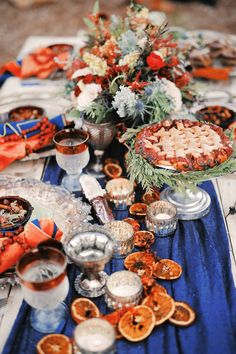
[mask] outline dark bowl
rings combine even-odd
[[[43,108],[36,106],[26,105],[28,106],[20,106],[13,109],[8,112],[8,119],[9,121],[18,122],[26,120],[31,120],[40,119],[44,116],[45,112]]]
[[[236,119],[236,115],[234,111],[231,109],[224,106],[218,105],[214,105],[210,106],[207,106],[202,108],[196,112],[196,118],[201,121],[204,121],[212,123],[217,125],[224,129],[227,129],[230,124]],[[227,112],[227,117],[226,115]]]
[[[17,200],[18,204],[22,206],[27,212],[22,220],[16,222],[12,225],[8,227],[2,227],[0,224],[0,232],[14,231],[15,230],[22,226],[24,226],[29,220],[31,216],[34,209],[30,203],[25,199],[18,196],[2,196],[4,197],[0,197],[0,204],[4,204],[4,200],[8,200],[11,202]]]

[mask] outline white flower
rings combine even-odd
[[[142,37],[144,38],[139,39],[137,45],[138,43],[139,48],[140,47],[143,51],[147,43],[147,37]]]
[[[113,108],[117,110],[118,115],[122,118],[133,115],[135,111],[135,106],[137,101],[136,94],[133,92],[127,87],[121,86],[119,91],[117,91],[113,101],[112,104]]]
[[[128,65],[130,67],[128,68],[133,68],[135,65],[140,55],[139,52],[135,51],[128,54],[124,56],[125,57],[119,60],[119,64],[120,66],[124,65]]]
[[[93,54],[87,53],[86,52],[83,56],[83,58],[86,64],[87,64],[94,75],[97,75],[102,77],[105,76],[107,68],[108,68],[106,61]]]
[[[164,12],[155,11],[151,11],[150,13],[149,11],[148,17],[150,21],[152,24],[152,25],[160,27],[164,22],[167,22],[167,20],[166,16]]]
[[[174,112],[176,112],[180,110],[182,106],[182,98],[181,93],[179,89],[173,82],[164,78],[160,80],[162,81],[161,82],[162,86],[167,95],[170,96],[173,102],[174,106]]]
[[[148,8],[144,7],[143,6],[142,10],[135,14],[135,17],[140,18],[148,18],[149,16],[149,12]]]
[[[72,80],[77,78],[78,77],[86,76],[87,75],[92,74],[92,70],[88,67],[84,67],[86,68],[76,70],[73,74],[71,78]]]
[[[102,91],[101,85],[92,83],[90,84],[84,84],[82,80],[80,80],[77,85],[78,85],[81,91],[81,93],[75,98],[74,99],[76,107],[79,111],[82,111],[89,107],[93,101],[97,98],[98,94]]]

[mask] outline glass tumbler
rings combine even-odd
[[[62,302],[67,295],[69,288],[68,278],[66,272],[67,261],[65,256],[62,252],[55,248],[47,247],[43,247],[27,253],[19,260],[16,267],[17,275],[19,276],[24,299],[29,305],[33,307],[30,318],[31,326],[36,330],[43,333],[51,333],[56,331],[64,321],[68,315],[68,310],[65,304]]]
[[[54,135],[54,140],[56,151],[56,159],[57,163],[61,168],[65,170],[67,174],[65,176],[62,180],[62,185],[71,192],[76,191],[80,191],[81,189],[79,178],[82,172],[82,169],[87,166],[90,157],[87,142],[89,138],[89,134],[83,130],[77,129],[65,129],[58,132]]]

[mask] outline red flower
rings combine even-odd
[[[191,80],[191,75],[187,72],[184,73],[180,76],[176,78],[175,82],[176,86],[180,89],[188,85]]]
[[[172,56],[174,57],[169,58],[167,64],[167,66],[177,66],[179,64],[179,60],[176,56]]]
[[[160,54],[156,51],[154,51],[148,56],[146,60],[149,67],[153,70],[158,70],[166,65],[162,58],[161,54]]]

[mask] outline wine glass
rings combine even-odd
[[[67,172],[67,174],[62,180],[62,185],[71,192],[76,191],[80,191],[81,187],[79,182],[79,178],[82,172],[82,169],[88,165],[89,159],[89,151],[88,146],[86,143],[89,138],[89,134],[83,130],[77,129],[65,129],[60,131],[55,134],[53,139],[55,144],[56,152],[56,160],[59,166]]]
[[[64,246],[65,251],[68,257],[77,265],[81,268],[82,272],[75,280],[75,288],[80,295],[88,297],[97,297],[105,293],[105,286],[108,275],[103,270],[105,265],[112,257],[114,245],[110,232],[101,226],[97,225],[85,225],[80,228]]]
[[[64,254],[56,248],[48,247],[43,247],[27,253],[21,258],[17,264],[16,269],[17,274],[19,277],[24,298],[29,305],[33,307],[30,318],[31,326],[36,330],[42,333],[51,333],[56,331],[68,317],[68,310],[66,305],[62,302],[67,295],[69,288],[69,282],[66,273],[67,260]]]

